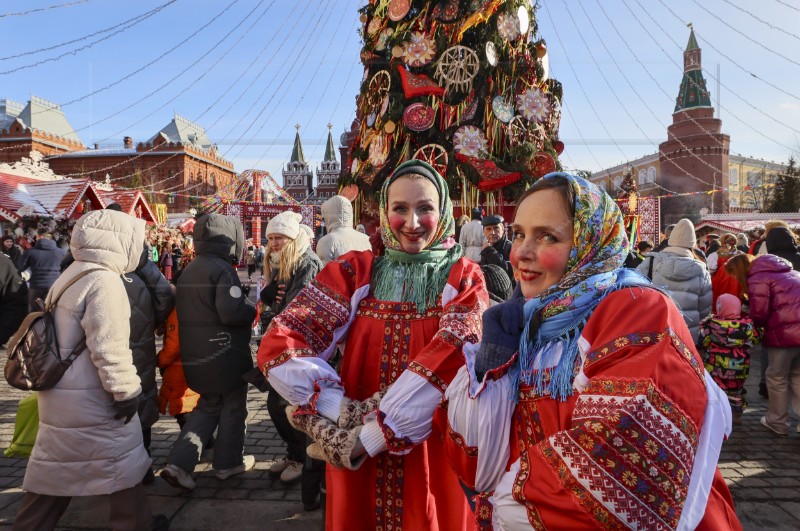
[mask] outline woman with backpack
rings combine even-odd
[[[130,309],[121,275],[137,269],[145,237],[145,221],[111,210],[96,210],[80,218],[73,231],[70,249],[75,260],[55,282],[49,296],[59,292],[78,275],[88,272],[74,283],[58,300],[53,313],[60,354],[64,359],[85,339],[85,347],[53,388],[39,392],[38,400],[40,421],[37,439],[27,466],[23,486],[26,493],[13,524],[12,530],[54,529],[74,496],[109,495],[109,526],[113,529],[167,528],[163,516],[155,521],[141,481],[151,463],[144,447],[137,408],[141,387],[129,346]]]

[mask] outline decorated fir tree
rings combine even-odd
[[[540,176],[559,167],[557,159],[564,146],[558,139],[562,90],[560,83],[548,77],[545,42],[537,35],[535,12],[529,0],[371,0],[361,10],[364,76],[357,102],[358,133],[351,146],[351,165],[341,184],[355,184],[366,197],[374,193],[399,163],[412,157],[428,161],[447,178],[453,198],[475,197],[479,192],[494,193],[501,190],[511,200]]]

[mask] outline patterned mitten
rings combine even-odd
[[[343,397],[340,408],[340,415],[338,421],[339,428],[349,430],[363,425],[363,417],[369,413],[377,409],[381,401],[387,390],[383,390],[375,393],[364,401],[352,400],[346,397]]]
[[[352,430],[346,430],[339,428],[331,421],[323,416],[311,414],[304,414],[301,409],[300,415],[294,415],[298,410],[298,406],[288,406],[286,410],[287,416],[291,424],[297,429],[304,432],[315,441],[308,447],[307,452],[310,457],[326,461],[336,467],[354,470],[358,469],[368,456],[366,453],[354,459],[350,457],[358,440],[362,426],[359,426]]]
[[[524,316],[525,297],[521,294],[521,289],[518,284],[510,300],[487,309],[484,313],[482,319],[483,326],[481,343],[476,354],[475,371],[477,377],[480,382],[487,372],[503,365],[517,352],[521,335],[525,325]]]

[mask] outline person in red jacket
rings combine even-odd
[[[200,395],[189,388],[183,372],[180,355],[180,344],[179,340],[177,310],[173,309],[167,318],[163,346],[159,352],[157,366],[162,371],[162,383],[158,397],[159,409],[161,414],[169,413],[174,417],[181,429],[185,423],[185,416],[195,408]]]
[[[755,324],[765,328],[762,344],[767,348],[769,362],[766,372],[766,380],[769,403],[767,414],[761,418],[761,424],[779,435],[787,435],[789,427],[788,407],[790,399],[795,412],[800,411],[800,272],[794,271],[789,261],[767,253],[754,259],[751,255],[736,255],[725,266],[730,274],[738,277],[740,284],[745,287],[750,303],[750,315]]]

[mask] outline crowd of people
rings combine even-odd
[[[74,496],[110,494],[110,522],[113,529],[166,529],[167,519],[152,515],[144,487],[156,479],[149,455],[152,425],[165,413],[175,418],[180,432],[159,475],[176,488],[195,489],[194,469],[207,449],[217,478],[222,481],[252,469],[256,460],[245,452],[248,385],[267,393],[267,409],[287,452],[268,471],[288,484],[300,480],[304,509],[325,508],[326,529],[491,529],[637,527],[740,529],[728,488],[716,467],[721,445],[745,412],[751,346],[764,345],[763,388],[770,405],[761,423],[779,436],[789,433],[789,409],[800,412],[800,253],[790,226],[770,221],[761,234],[712,236],[700,242],[690,219],[679,220],[660,243],[643,242],[631,249],[619,207],[606,193],[582,178],[564,173],[546,175],[520,197],[513,221],[475,209],[456,221],[446,180],[429,164],[413,159],[398,166],[379,191],[379,227],[370,237],[356,227],[351,202],[337,195],[322,205],[324,235],[303,224],[300,215],[288,210],[267,220],[264,244],[247,245],[238,219],[213,213],[197,217],[191,247],[176,241],[145,242],[145,222],[111,209],[86,213],[74,226],[67,251],[42,232],[30,250],[17,249],[13,236],[2,240],[0,260],[2,343],[17,329],[11,322],[66,288],[54,312],[59,347],[64,354],[86,338],[86,350],[53,389],[39,392],[40,429],[22,484],[26,492],[13,529],[53,529]],[[253,305],[236,269],[240,260],[257,286]]]

